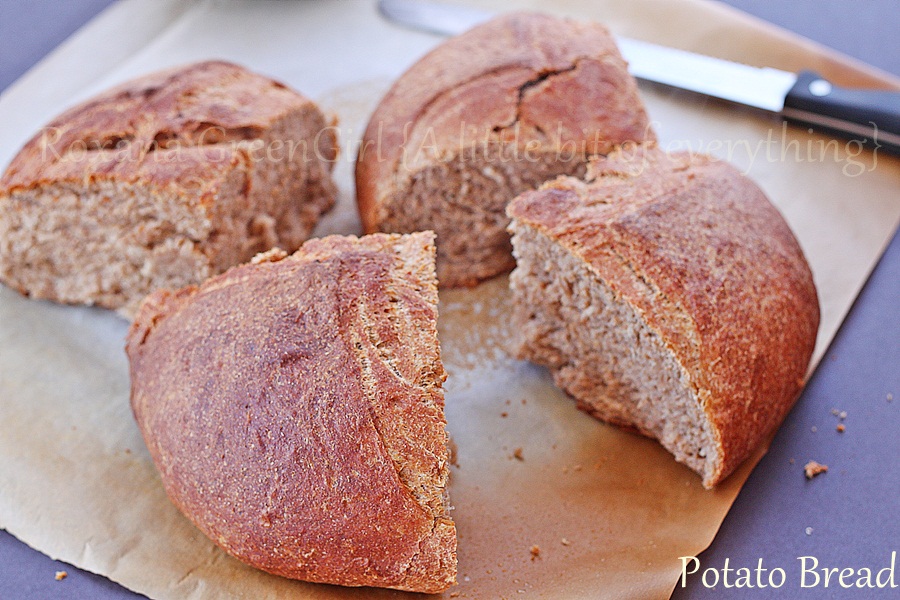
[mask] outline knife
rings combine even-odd
[[[785,120],[854,140],[875,150],[883,148],[900,154],[900,92],[876,90],[841,88],[812,71],[793,73],[772,68],[760,68],[617,36],[616,41],[632,75],[638,79],[674,87],[777,114]],[[378,7],[381,14],[390,21],[411,28],[441,35],[456,35],[490,19],[494,15],[472,8],[419,0],[378,0]]]

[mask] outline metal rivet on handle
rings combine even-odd
[[[816,79],[810,83],[808,88],[810,93],[816,96],[820,97],[829,95],[832,91],[833,87],[831,83],[822,79]]]

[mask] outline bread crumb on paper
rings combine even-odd
[[[561,544],[564,546],[570,546],[571,544],[571,542],[565,537],[561,539]]]
[[[61,581],[67,577],[68,575],[67,571],[62,570],[64,571],[56,571],[55,576],[55,580],[57,581]]]
[[[837,432],[843,433],[846,429],[845,425],[843,423],[839,423],[836,427]]]
[[[448,436],[448,441],[447,445],[449,453],[449,463],[453,466],[459,468],[458,457],[458,448],[454,438]]]
[[[804,467],[805,475],[807,479],[812,479],[817,476],[828,471],[828,466],[811,460]]]
[[[514,458],[520,461],[524,461],[523,450],[520,446],[514,450],[513,455]]]
[[[541,551],[538,545],[532,545],[530,549],[531,559],[533,561],[540,557]]]

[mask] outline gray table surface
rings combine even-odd
[[[900,598],[900,589],[843,589],[832,580],[830,587],[800,588],[800,556],[817,557],[821,567],[871,567],[876,570],[887,565],[892,551],[900,551],[900,277],[900,236],[896,234],[798,403],[782,427],[769,452],[747,482],[711,547],[699,557],[702,570],[712,566],[721,573],[727,559],[731,568],[756,567],[761,558],[765,569],[783,568],[787,581],[781,588],[724,588],[721,580],[715,589],[706,589],[697,575],[689,577],[685,588],[677,587],[673,598]],[[900,25],[900,6],[896,0],[800,0],[777,2],[770,0],[727,0],[728,3],[900,76],[900,47],[896,44]],[[108,0],[0,0],[0,91],[4,88],[112,1]],[[88,598],[95,600],[142,598],[103,578],[50,559],[0,530],[0,596],[3,600]],[[802,465],[811,458],[830,465],[829,473],[808,483],[802,475]],[[847,412],[846,433],[838,434],[832,408]],[[64,581],[56,581],[53,574],[62,569],[69,573]],[[900,571],[894,579],[900,585]]]

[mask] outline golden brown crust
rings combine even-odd
[[[278,82],[225,61],[205,61],[150,74],[124,83],[66,111],[42,128],[17,154],[0,180],[0,186],[7,193],[48,182],[70,181],[77,184],[89,179],[110,179],[123,182],[145,181],[163,187],[173,184],[201,187],[218,182],[208,170],[231,164],[240,142],[257,139],[278,118],[303,105],[313,106],[312,101]],[[336,146],[329,150],[332,161],[337,151]]]
[[[569,174],[591,154],[605,153],[618,143],[655,139],[633,81],[608,31],[601,24],[580,22],[537,13],[514,12],[503,15],[443,43],[412,66],[393,86],[374,112],[362,142],[356,168],[357,200],[365,232],[392,230],[386,213],[397,210],[421,211],[406,194],[409,178],[427,168],[482,147],[495,154],[501,145],[516,146],[516,168],[523,172],[534,168],[535,155],[551,155],[570,163]],[[439,265],[442,240],[438,231]],[[510,190],[509,199],[520,190]],[[498,218],[504,220],[502,206]]]
[[[605,159],[597,159],[589,168],[588,183],[565,177],[514,200],[507,209],[511,217],[543,232],[581,260],[640,313],[651,328],[656,331],[690,377],[691,384],[713,426],[720,452],[718,468],[704,483],[711,486],[730,474],[784,418],[801,388],[815,342],[819,320],[819,305],[811,273],[800,247],[785,221],[756,185],[727,163],[684,153],[668,155],[653,146],[623,149]]]
[[[145,301],[128,335],[127,348],[131,364],[133,410],[171,500],[205,533],[228,552],[258,568],[291,578],[353,586],[368,585],[426,592],[440,592],[456,580],[456,534],[442,498],[449,470],[441,382],[445,378],[437,347],[433,233],[404,236],[331,237],[311,241],[287,259],[271,253],[256,264],[234,268],[194,289],[156,292]]]

